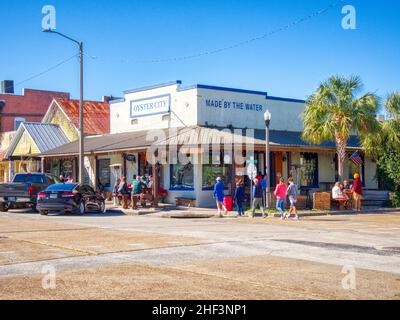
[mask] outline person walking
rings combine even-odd
[[[357,211],[361,211],[362,205],[361,203],[363,192],[362,182],[361,181],[360,176],[357,172],[354,176],[354,181],[352,190],[353,194],[354,204],[354,210]]]
[[[297,204],[298,190],[297,186],[294,182],[294,180],[291,176],[288,180],[289,184],[288,191],[287,189],[287,194],[289,198],[290,204],[290,210],[288,215],[287,216],[288,220],[290,218],[293,213],[295,215],[295,219],[298,220],[299,219],[297,209]]]
[[[234,195],[234,199],[237,207],[238,217],[244,216],[245,214],[245,212],[243,208],[243,204],[245,195],[245,192],[243,184],[239,181],[236,186],[235,194]]]
[[[264,205],[266,208],[267,203],[266,199],[267,195],[267,192],[268,184],[266,175],[264,175],[261,182],[262,187],[263,191],[263,197]]]
[[[216,180],[217,182],[214,187],[213,196],[213,197],[216,201],[218,212],[219,217],[222,218],[222,212],[223,210],[226,216],[228,213],[227,209],[224,204],[224,199],[225,195],[224,194],[225,188],[221,177],[218,177]]]
[[[252,212],[252,216],[250,217],[254,218],[257,207],[260,207],[261,210],[263,215],[263,218],[266,218],[265,210],[263,202],[263,191],[261,183],[262,182],[257,179],[254,180],[253,193],[253,199]]]
[[[285,210],[286,204],[287,190],[288,188],[285,182],[284,178],[280,178],[280,181],[275,190],[274,194],[277,200],[276,207],[276,209],[280,212],[281,216],[281,220],[285,220]]]

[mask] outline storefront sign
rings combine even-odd
[[[237,110],[253,112],[263,112],[264,108],[264,106],[263,105],[250,103],[234,101],[220,100],[206,99],[205,102],[205,106],[208,108],[218,109],[229,110],[233,111]]]
[[[164,95],[162,96],[154,97],[138,100],[131,101],[130,106],[131,110],[130,115],[131,113],[131,118],[146,116],[154,114],[165,113],[169,113],[170,111],[171,95]]]
[[[136,156],[133,154],[127,154],[125,157],[126,161],[131,162],[136,162]]]

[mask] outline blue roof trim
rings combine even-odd
[[[111,104],[122,103],[126,101],[126,99],[122,98],[120,99],[112,100],[108,103],[111,105]]]
[[[165,83],[158,84],[150,86],[143,87],[130,90],[124,91],[124,94],[128,94],[133,93],[150,90],[160,88],[174,85],[178,85],[182,84],[182,81],[178,80],[177,81],[173,81]]]
[[[289,102],[300,103],[304,103],[307,101],[298,99],[284,98],[280,97],[268,96],[267,99],[268,100],[282,101]]]
[[[269,94],[267,92],[257,91],[242,89],[231,88],[225,87],[212,86],[208,85],[196,84],[198,85],[195,85],[183,88],[180,88],[179,91],[185,91],[195,89],[206,89],[213,90],[224,91],[240,93],[250,94],[254,94],[266,96]]]

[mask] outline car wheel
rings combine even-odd
[[[106,207],[105,201],[102,201],[100,204],[100,212],[102,213],[106,213],[107,210]]]
[[[4,203],[2,204],[0,204],[0,212],[8,212],[9,208],[8,204]]]
[[[82,215],[85,214],[86,210],[84,202],[82,201],[79,205],[78,210],[78,214]]]
[[[47,216],[48,214],[48,212],[46,211],[39,211],[40,215]]]

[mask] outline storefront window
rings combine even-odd
[[[216,178],[221,177],[226,189],[229,188],[232,180],[232,175],[231,171],[232,165],[223,163],[224,155],[225,154],[221,153],[220,160],[220,164],[214,164],[213,161],[216,160],[215,156],[210,153],[209,162],[208,164],[203,164],[202,171],[202,190],[210,190],[214,187],[216,182]],[[217,157],[218,159],[218,154]]]
[[[171,174],[170,189],[173,190],[194,190],[194,168],[193,164],[189,162],[189,163],[184,165],[180,163],[172,165],[171,166]]]
[[[318,174],[318,154],[314,153],[302,153],[301,156],[300,160],[301,164],[301,180],[300,178],[301,183],[301,187],[309,187],[314,188],[318,187],[319,183]]]
[[[109,159],[99,159],[97,169],[98,167],[98,177],[102,185],[106,188],[112,187],[111,186],[111,169],[110,164],[111,166],[111,160]]]
[[[60,164],[60,168],[61,174],[65,177],[73,176],[73,161],[71,160],[62,160]]]

